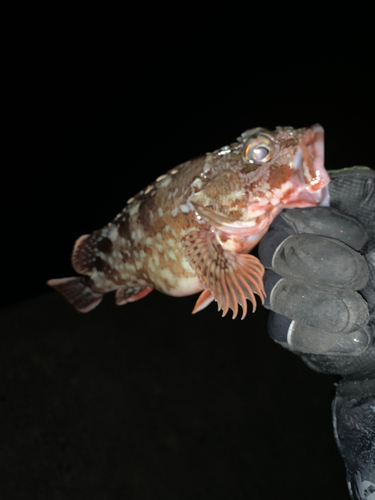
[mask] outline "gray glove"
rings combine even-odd
[[[305,209],[284,210],[271,226],[269,231],[261,241],[259,248],[259,256],[266,269],[264,281],[267,295],[265,306],[271,310],[269,318],[269,334],[276,342],[299,355],[310,368],[320,372],[343,375],[343,379],[337,387],[332,407],[336,441],[347,468],[347,478],[349,491],[353,499],[375,500],[375,171],[360,167],[330,173],[330,206]]]

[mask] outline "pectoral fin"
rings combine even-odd
[[[246,299],[251,300],[254,312],[256,308],[256,301],[254,293],[258,294],[263,302],[265,295],[262,278],[264,273],[264,267],[256,257],[248,254],[239,254],[224,250],[217,240],[213,232],[205,231],[195,231],[184,237],[183,244],[185,256],[199,278],[218,303],[219,310],[223,310],[223,317],[230,307],[233,311],[233,319],[237,316],[239,303],[243,310],[242,319],[247,315],[247,306]],[[208,305],[209,294],[205,291],[198,300],[194,313]]]

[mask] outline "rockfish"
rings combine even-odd
[[[143,298],[154,289],[172,296],[185,296],[202,291],[192,313],[198,312],[215,299],[224,316],[230,307],[233,311],[233,319],[238,315],[238,303],[242,308],[242,319],[247,313],[247,298],[256,307],[255,293],[263,300],[265,296],[262,278],[265,271],[260,261],[249,253],[265,234],[274,218],[285,208],[308,207],[329,204],[328,187],[329,178],[324,167],[324,130],[319,124],[308,128],[277,127],[273,132],[260,127],[245,131],[234,143],[175,167],[127,201],[125,208],[105,227],[80,237],[75,244],[72,256],[72,265],[75,271],[83,276],[49,280],[47,284],[60,292],[79,312],[88,312],[98,305],[106,292],[116,291],[116,304],[121,305]]]

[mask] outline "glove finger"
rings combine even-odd
[[[364,224],[371,239],[369,246],[368,251],[375,249],[375,227],[374,223],[375,203],[375,171],[361,167],[354,167],[354,168],[330,174],[331,181],[329,185],[330,197],[330,205],[345,213],[349,213]]]
[[[292,234],[314,234],[336,239],[357,250],[362,249],[369,239],[367,232],[363,224],[356,218],[348,214],[344,213],[333,207],[316,207],[296,210],[292,209],[283,211],[279,220],[275,221],[273,227],[278,230],[286,231]]]
[[[370,328],[366,326],[348,334],[334,333],[309,326],[301,322],[291,320],[284,316],[271,312],[269,316],[268,323],[269,334],[272,339],[281,344],[288,349],[302,353],[330,355],[330,356],[359,355],[366,350],[370,342],[371,334]]]
[[[358,379],[373,378],[374,374],[375,345],[372,340],[365,351],[355,356],[342,355],[330,356],[312,353],[301,353],[302,360],[312,369],[320,373],[335,374],[348,378]]]
[[[309,234],[292,235],[283,241],[275,253],[272,260],[272,267],[274,271],[284,277],[297,279],[322,285],[329,285],[335,287],[344,287],[356,290],[364,288],[369,278],[369,270],[364,257],[350,247],[338,240]]]
[[[356,219],[333,208],[327,207],[313,207],[315,208],[302,209],[284,210],[274,221],[270,227],[270,231],[264,236],[259,245],[259,255],[262,262],[266,267],[272,267],[272,259],[275,252],[281,243],[289,236],[295,234],[313,234],[327,237],[341,241],[356,250],[360,250],[367,242],[369,237],[363,225]]]
[[[337,333],[349,333],[366,326],[369,320],[369,313],[367,304],[360,294],[351,290],[329,287],[322,288],[315,285],[280,277],[269,269],[265,274],[264,278],[265,290],[267,294],[264,306],[275,312],[313,327]]]

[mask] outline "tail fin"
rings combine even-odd
[[[82,313],[87,313],[96,307],[101,301],[103,297],[103,294],[95,292],[91,287],[91,280],[87,277],[69,277],[71,278],[52,279],[47,281],[47,285],[48,285],[55,289],[65,297],[76,309],[78,311]]]

